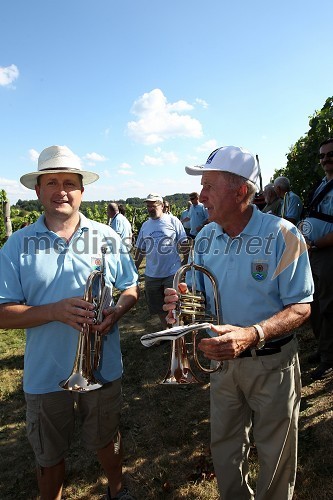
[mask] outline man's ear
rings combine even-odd
[[[35,191],[38,198],[39,200],[40,196],[39,196],[40,194],[40,187],[37,183],[35,186]]]
[[[237,191],[236,196],[236,200],[240,202],[242,202],[246,197],[248,193],[248,189],[246,184],[245,183],[241,185]]]

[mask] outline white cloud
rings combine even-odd
[[[124,169],[119,169],[117,172],[118,174],[123,175],[134,175],[134,172],[130,170]]]
[[[39,153],[34,149],[30,149],[28,153],[29,155],[30,160],[34,162],[37,162],[38,161]]]
[[[12,83],[17,79],[19,75],[19,71],[16,65],[12,64],[12,65],[5,67],[0,67],[0,86],[11,86]]]
[[[154,150],[155,156],[147,155],[145,155],[143,161],[140,163],[143,165],[149,165],[160,166],[169,164],[175,164],[178,162],[178,158],[176,154],[173,152],[166,152],[161,150],[161,148],[157,148]]]
[[[198,138],[203,135],[201,123],[197,120],[188,115],[183,115],[179,113],[193,109],[193,106],[182,100],[172,103],[168,103],[166,98],[160,89],[155,89],[150,92],[145,94],[135,101],[131,110],[134,115],[138,117],[138,121],[132,121],[127,124],[128,134],[136,141],[147,145],[159,143],[171,138],[180,137],[189,137]]]
[[[98,162],[103,162],[107,160],[107,158],[106,157],[95,152],[91,152],[93,153],[87,153],[83,158],[83,160],[87,161],[89,165],[94,165]]]
[[[204,143],[196,148],[197,151],[200,152],[207,152],[209,153],[213,151],[218,148],[218,145],[216,140],[214,139],[210,140],[209,140]]]
[[[0,178],[0,185],[1,189],[5,190],[8,199],[13,206],[19,199],[36,199],[35,191],[24,187],[18,180],[7,179],[5,178]]]
[[[195,103],[199,104],[201,106],[205,109],[207,109],[209,105],[208,104],[205,100],[200,98],[196,98],[195,101]]]

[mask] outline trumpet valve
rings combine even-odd
[[[185,293],[186,294],[181,294],[177,306],[177,315],[182,318],[184,322],[189,323],[193,322],[193,320],[201,320],[206,317],[205,308],[205,301],[204,297],[200,294],[196,295],[195,294]]]

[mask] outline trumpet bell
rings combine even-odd
[[[164,379],[159,383],[163,385],[196,384],[203,384],[196,376],[192,370],[188,359],[187,352],[186,343],[184,337],[180,338],[172,341],[172,350],[170,358],[170,364],[169,369]]]
[[[99,382],[94,378],[85,378],[81,373],[77,372],[72,374],[67,380],[60,382],[59,386],[64,389],[71,391],[78,392],[86,392],[94,390],[101,388],[103,384]]]

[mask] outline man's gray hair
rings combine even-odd
[[[230,188],[233,189],[237,189],[241,187],[244,183],[247,187],[247,195],[245,200],[247,204],[249,204],[253,201],[257,188],[255,184],[241,176],[238,175],[230,172],[221,171],[221,172],[227,180]]]
[[[279,176],[281,177],[277,177],[274,181],[274,187],[279,187],[283,190],[286,191],[290,191],[290,182],[288,178],[283,176]]]

